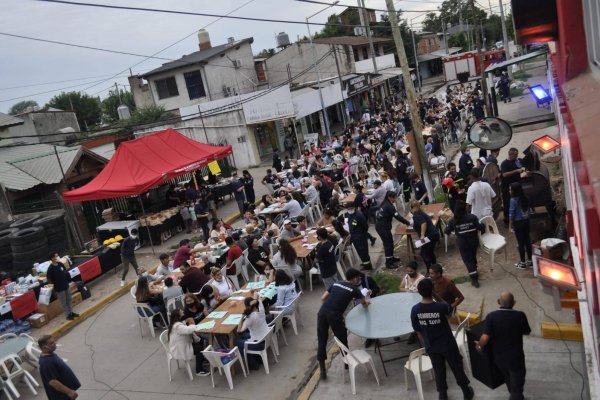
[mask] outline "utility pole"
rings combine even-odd
[[[417,174],[422,174],[424,182],[428,192],[429,198],[433,200],[433,188],[428,169],[428,165],[425,154],[425,146],[422,134],[422,126],[416,100],[416,95],[414,86],[410,77],[408,62],[399,27],[397,15],[394,6],[393,0],[386,0],[386,5],[388,10],[389,18],[396,48],[402,70],[402,74],[408,102],[410,109],[413,128],[412,133],[408,132],[408,137],[410,145],[412,160],[414,164]]]
[[[488,91],[484,65],[482,52],[481,47],[482,47],[481,42],[479,35],[475,34],[477,48],[477,52],[480,66],[481,84],[483,93],[483,98],[485,106],[486,115],[488,116],[492,115],[488,98]],[[474,4],[474,0],[471,0],[471,4],[474,10],[475,7]],[[483,38],[483,28],[480,20],[480,25],[482,33]]]
[[[363,15],[366,31],[366,35],[368,40],[375,74],[378,74],[378,70],[376,58],[376,53],[374,47],[370,30],[370,25],[369,16],[365,7],[364,0],[358,0],[358,4],[360,8],[359,10]],[[388,111],[385,102],[385,97],[384,86],[382,83],[380,86],[380,93],[382,104],[384,111]]]
[[[347,108],[346,101],[344,97],[344,93],[343,82],[338,60],[337,53],[337,49],[333,44],[329,46],[332,52],[333,52],[340,86],[342,102],[342,112],[344,128],[345,129],[347,125]]]
[[[328,117],[326,108],[324,102],[321,85],[321,77],[319,68],[317,60],[316,48],[313,42],[310,30],[309,18],[317,14],[314,14],[310,17],[306,17],[306,24],[309,36],[310,44],[312,48],[313,66],[315,68],[317,75],[317,79],[318,89],[321,106],[321,113],[325,127],[325,131],[329,142],[331,141],[331,136]],[[330,7],[324,8],[326,9]]]
[[[445,25],[444,18],[440,17],[441,19],[442,28],[445,46],[445,49],[446,55],[449,55],[449,48],[448,39],[446,33],[446,29]]]
[[[422,87],[422,84],[420,74],[418,58],[415,41],[414,32],[411,25],[411,32],[413,47],[415,62],[417,77],[420,91]]]
[[[507,61],[511,58],[510,53],[509,47],[507,30],[506,25],[506,21],[503,7],[502,0],[499,0],[500,13],[503,38],[503,43],[506,59]],[[512,75],[512,68],[510,66],[507,68],[509,77],[512,81],[513,76]]]

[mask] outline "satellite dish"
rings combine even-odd
[[[471,125],[468,131],[468,138],[475,146],[483,149],[490,150],[501,148],[508,144],[512,137],[512,127],[504,120],[493,117],[490,117],[477,121]]]

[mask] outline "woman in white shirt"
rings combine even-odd
[[[246,341],[252,341],[261,340],[267,333],[269,329],[266,320],[265,309],[260,298],[247,297],[244,301],[245,309],[243,316],[238,325],[239,339],[235,342],[242,355],[244,354],[244,345]],[[252,354],[248,354],[248,365],[250,370],[255,370],[259,368],[259,356]],[[260,350],[264,349],[264,342],[257,344],[248,344],[248,350]]]
[[[210,238],[212,239],[213,243],[218,242],[220,241],[221,237],[221,235],[226,235],[227,233],[221,222],[222,221],[215,221],[212,228],[210,232]]]
[[[168,330],[169,348],[170,352],[176,360],[180,360],[191,361],[196,354],[196,366],[195,371],[197,376],[208,376],[210,373],[203,365],[204,358],[201,352],[202,345],[196,346],[201,348],[195,350],[193,345],[194,341],[193,335],[196,329],[194,321],[190,318],[183,322],[183,310],[174,310],[170,316],[170,322]],[[198,339],[200,344],[200,339]]]
[[[269,216],[265,218],[265,231],[267,231],[271,230],[274,232],[273,236],[276,237],[280,235],[280,231],[278,226],[274,223],[273,222],[272,217]]]
[[[227,277],[223,276],[220,268],[216,267],[212,267],[211,272],[212,280],[209,282],[213,288],[213,292],[215,296],[216,301],[219,302],[228,298],[236,290],[234,286],[232,281]]]

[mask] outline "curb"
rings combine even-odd
[[[320,371],[318,366],[314,368],[311,376],[304,386],[299,394],[296,399],[299,400],[308,400],[315,391],[320,380]],[[332,362],[334,357],[339,353],[339,348],[332,345],[330,349],[327,354],[326,368],[329,368]]]

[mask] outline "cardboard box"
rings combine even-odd
[[[540,240],[532,245],[532,251],[533,255],[534,255],[552,260],[561,261],[565,262],[562,259],[562,247],[559,245],[549,248],[542,248]]]
[[[49,320],[46,314],[42,313],[37,313],[32,315],[28,318],[28,322],[30,323],[33,328],[39,328],[47,324]]]
[[[77,292],[72,294],[72,299],[71,301],[73,306],[77,305],[83,301],[82,296],[83,295],[79,292]]]
[[[38,305],[38,312],[46,314],[48,320],[50,320],[64,312],[63,311],[63,308],[61,304],[58,300],[54,300],[56,301],[52,301],[49,305]]]

